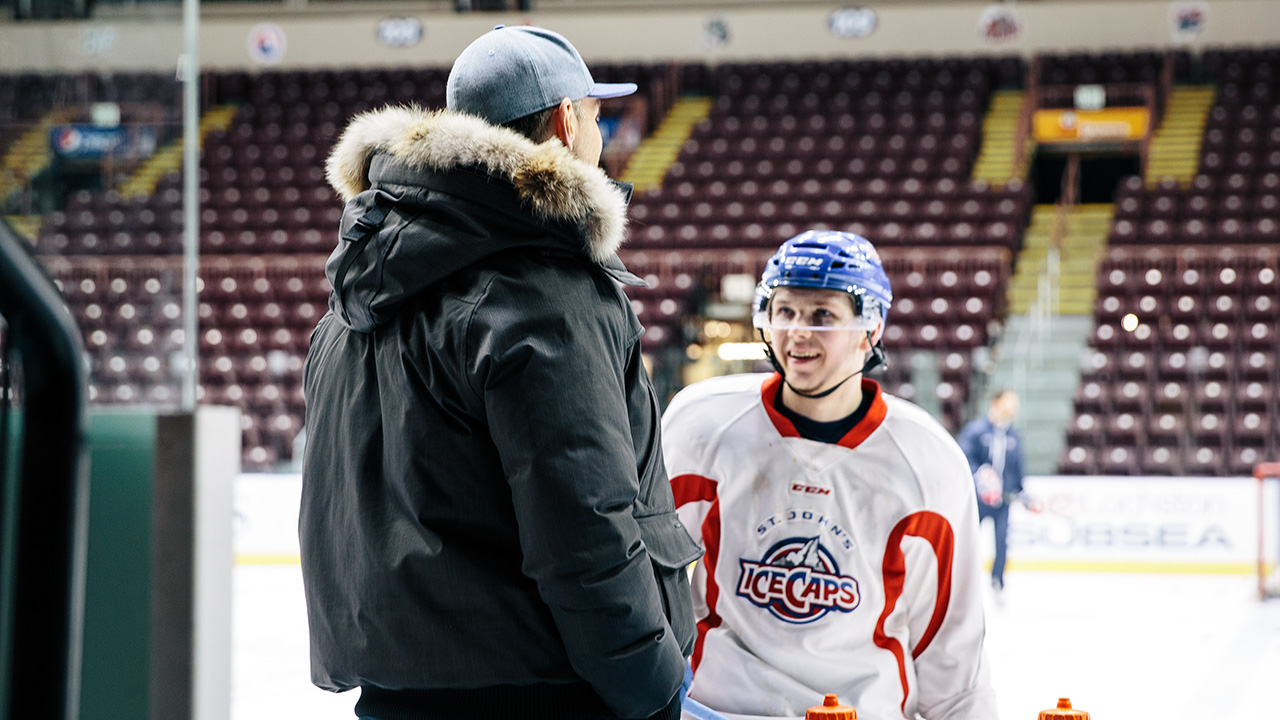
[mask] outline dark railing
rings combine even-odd
[[[0,498],[0,712],[0,720],[39,718],[75,720],[78,716],[87,545],[88,493],[86,438],[87,375],[80,333],[54,286],[27,251],[25,243],[0,220],[0,316],[5,321],[3,382],[0,386],[0,471],[4,491]],[[10,448],[11,437],[21,434],[16,448]],[[20,397],[14,392],[10,381],[17,381]],[[21,418],[20,429],[11,414],[16,412]]]

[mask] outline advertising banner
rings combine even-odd
[[[1042,143],[1110,142],[1142,140],[1147,134],[1150,126],[1150,112],[1144,107],[1113,107],[1094,110],[1047,109],[1036,110],[1033,116],[1033,134],[1036,141]]]
[[[1010,509],[1008,554],[1011,567],[1035,569],[1248,573],[1254,573],[1258,559],[1260,528],[1266,561],[1273,565],[1280,548],[1280,497],[1275,479],[1268,482],[1260,499],[1259,482],[1252,478],[1102,477],[1028,477],[1023,486],[1043,509],[1036,514],[1017,504]],[[991,528],[983,526],[983,546],[991,546]]]
[[[1280,548],[1280,481],[1269,479],[1260,496],[1258,480],[1248,478],[1030,476],[1023,485],[1042,511],[1033,513],[1019,503],[1011,506],[1008,539],[1009,568],[1016,570],[1107,572],[1250,574],[1256,572],[1260,535],[1267,567],[1275,567]],[[297,520],[302,479],[296,474],[242,474],[234,485],[234,542],[237,561],[242,564],[296,564],[298,560]],[[980,528],[980,545],[988,562],[995,546],[990,521]]]
[[[50,130],[50,145],[57,156],[69,159],[98,159],[110,154],[118,158],[135,158],[149,156],[155,152],[157,142],[154,127],[113,127],[107,128],[84,124],[56,126]]]

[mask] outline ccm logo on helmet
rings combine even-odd
[[[823,263],[823,259],[818,257],[804,256],[791,256],[783,259],[783,265],[795,265],[819,266]]]

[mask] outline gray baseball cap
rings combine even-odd
[[[493,124],[502,124],[557,105],[564,98],[576,100],[586,97],[609,98],[630,95],[638,89],[634,83],[596,83],[579,53],[567,39],[552,31],[528,26],[508,27],[499,25],[470,44],[455,60],[447,81],[446,98],[448,109],[478,116]]]

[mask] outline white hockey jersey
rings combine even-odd
[[[859,720],[993,720],[998,716],[983,649],[985,626],[977,545],[979,519],[969,466],[958,445],[931,416],[908,402],[882,393],[877,383],[863,379],[863,391],[875,394],[868,413],[837,445],[806,440],[773,405],[782,377],[759,374],[716,378],[689,386],[673,399],[663,419],[663,448],[680,519],[707,552],[693,573],[694,610],[699,622],[690,697],[730,717],[800,717],[830,692],[857,709]]]

